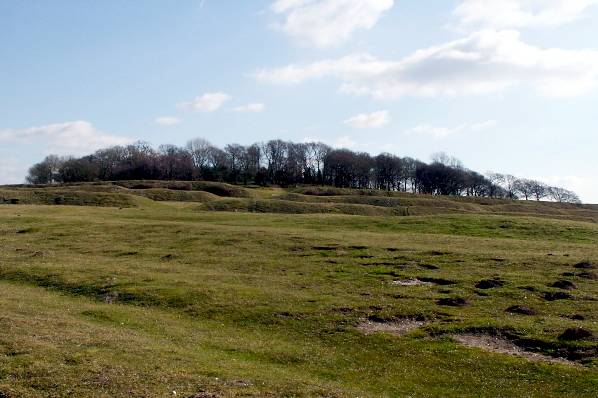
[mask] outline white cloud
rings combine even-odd
[[[167,126],[180,124],[182,120],[180,118],[171,116],[163,116],[155,119],[154,122],[157,124]]]
[[[462,0],[454,11],[455,16],[459,19],[459,26],[464,27],[501,29],[506,28],[547,27],[554,27],[572,22],[582,17],[591,6],[598,4],[598,0],[501,0],[497,1],[487,0]]]
[[[357,143],[349,136],[342,136],[337,138],[332,142],[332,146],[336,148],[343,149],[348,149],[353,148],[357,146]]]
[[[245,105],[234,108],[233,111],[241,113],[259,113],[264,112],[266,108],[264,104],[260,103],[252,103]]]
[[[341,92],[356,95],[367,95],[381,99],[392,99],[407,96],[434,97],[496,93],[511,87],[529,86],[543,94],[554,96],[572,96],[582,94],[595,88],[598,83],[598,50],[568,50],[553,48],[547,49],[533,46],[521,41],[519,32],[510,30],[504,31],[483,30],[459,40],[420,50],[405,58],[394,61],[383,61],[366,54],[321,61],[305,65],[291,65],[276,69],[264,69],[254,73],[257,80],[277,84],[299,84],[313,79],[334,78],[341,81]]]
[[[274,13],[282,15],[284,19],[277,27],[287,35],[303,43],[307,43],[320,48],[331,47],[349,39],[354,31],[358,29],[370,29],[375,26],[381,16],[393,7],[395,0],[277,0],[272,4],[271,9]]]
[[[579,176],[574,176],[570,175],[566,176],[557,176],[554,175],[550,176],[540,176],[534,179],[542,181],[550,185],[564,188],[572,191],[578,194],[584,203],[591,203],[598,204],[598,182],[595,177]]]
[[[25,165],[16,159],[12,158],[6,158],[2,157],[0,160],[0,184],[19,184],[24,183],[26,174],[28,170],[28,166]]]
[[[59,155],[83,155],[88,154],[98,149],[116,145],[125,145],[135,141],[127,137],[117,136],[105,133],[95,128],[91,123],[84,121],[72,121],[67,122],[23,129],[12,129],[0,130],[0,142],[5,142],[30,145],[33,144],[43,145],[46,149],[47,153],[53,153]]]
[[[214,93],[207,93],[192,100],[187,102],[183,102],[178,105],[180,108],[199,112],[213,112],[219,109],[228,101],[233,98],[227,94],[220,92],[216,92]]]
[[[305,137],[302,141],[306,143],[311,142],[320,142],[325,143],[335,148],[340,149],[348,149],[355,148],[358,144],[349,136],[341,136],[331,139],[333,140],[328,140],[316,137]]]
[[[383,110],[371,113],[362,113],[345,120],[344,123],[345,124],[355,128],[380,128],[386,126],[390,121],[390,116],[388,111]]]
[[[458,133],[467,132],[480,132],[492,129],[496,127],[498,123],[494,120],[489,120],[484,122],[471,124],[464,124],[454,127],[444,127],[434,126],[430,124],[422,124],[408,130],[407,133],[410,134],[429,135],[437,139],[441,139]]]

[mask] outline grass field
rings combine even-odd
[[[453,198],[440,198],[328,189],[256,189],[207,184],[165,186],[148,182],[60,187],[0,187],[0,204],[0,220],[0,397],[404,397],[457,396],[596,397],[598,379],[598,207]]]

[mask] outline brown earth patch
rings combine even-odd
[[[394,285],[401,286],[417,286],[426,285],[430,286],[434,284],[430,282],[426,282],[416,278],[409,278],[411,279],[396,280],[392,281],[393,286]]]
[[[469,304],[467,300],[464,299],[459,297],[454,297],[456,298],[442,298],[437,300],[436,303],[439,305],[443,306],[460,307],[467,306],[465,305]]]
[[[580,269],[591,269],[595,268],[595,266],[592,262],[588,261],[583,261],[574,265],[575,268]]]
[[[563,358],[554,358],[538,353],[527,351],[508,340],[501,337],[482,334],[464,334],[462,335],[455,335],[451,336],[454,340],[467,347],[472,348],[477,348],[487,352],[509,355],[525,358],[532,361],[571,365],[578,365],[574,362]]]
[[[536,315],[537,311],[529,307],[520,305],[515,305],[506,309],[505,311],[510,313],[524,315]]]
[[[417,264],[421,267],[425,269],[432,270],[438,270],[439,268],[438,266],[431,264]]]
[[[497,279],[488,279],[486,280],[482,280],[476,283],[475,287],[479,289],[490,289],[504,286],[505,282],[501,280]]]
[[[573,299],[573,297],[571,294],[563,292],[548,292],[543,295],[545,300],[550,301],[562,300],[569,299]]]
[[[357,325],[357,329],[366,335],[369,335],[379,333],[385,333],[397,336],[401,336],[426,325],[426,322],[422,320],[404,319],[399,320],[385,321],[378,321],[366,320]]]
[[[591,339],[594,337],[592,331],[581,327],[577,327],[575,328],[570,328],[565,330],[559,337],[560,340],[574,341],[581,340]]]
[[[578,274],[577,275],[578,277],[591,280],[598,280],[598,274],[594,273],[596,272],[589,271],[585,271]]]

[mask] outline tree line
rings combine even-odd
[[[198,180],[228,182],[234,184],[244,184],[292,186],[299,184],[326,185],[344,188],[375,189],[437,195],[471,196],[533,200],[549,200],[566,203],[580,203],[578,196],[573,192],[559,187],[553,187],[538,181],[497,173],[482,174],[468,169],[457,159],[442,153],[434,154],[430,163],[386,153],[373,156],[367,153],[333,148],[320,142],[298,143],[276,140],[245,146],[232,143],[220,149],[200,137],[189,141],[184,147],[172,145],[161,145],[156,149],[144,142],[101,149],[90,155],[81,157],[60,157],[52,154],[30,168],[26,181],[30,184],[44,184],[128,180]]]

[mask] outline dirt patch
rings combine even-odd
[[[114,256],[119,257],[121,257],[134,256],[138,254],[140,254],[136,251],[127,251],[125,252],[118,253]]]
[[[119,293],[117,292],[110,292],[105,295],[104,296],[104,302],[107,304],[114,304],[117,300],[118,302]]]
[[[572,290],[576,289],[576,285],[572,282],[567,280],[559,280],[548,286],[565,290]]]
[[[369,335],[379,333],[388,333],[397,336],[401,336],[426,325],[426,322],[422,320],[404,319],[388,321],[380,321],[366,320],[357,325],[357,329],[366,335]]]
[[[338,247],[336,246],[314,246],[313,248],[314,250],[325,251],[334,251],[338,249]]]
[[[438,266],[431,264],[417,264],[421,267],[425,269],[432,270],[438,270],[439,268]]]
[[[436,251],[431,251],[426,253],[426,254],[433,256],[440,256],[452,254],[450,252]]]
[[[560,340],[573,341],[591,339],[595,336],[593,334],[590,330],[580,327],[575,328],[570,328],[565,330],[559,337]]]
[[[475,287],[479,289],[490,289],[504,286],[505,282],[499,279],[489,279],[487,280],[482,280],[476,283]]]
[[[536,315],[537,311],[532,308],[525,306],[519,305],[515,305],[506,309],[505,311],[513,314],[528,315]]]
[[[504,338],[496,336],[471,334],[463,334],[450,336],[456,341],[469,348],[477,348],[487,352],[518,356],[533,361],[555,363],[561,364],[576,365],[575,363],[564,358],[555,358],[533,352],[527,351]]]
[[[589,271],[585,271],[578,274],[577,275],[578,277],[591,280],[598,280],[598,274],[594,273],[596,272]]]
[[[592,262],[588,261],[583,261],[574,265],[575,268],[580,269],[594,269],[595,267],[595,266]]]
[[[419,279],[424,282],[432,283],[433,284],[442,286],[455,285],[457,282],[450,280],[443,279],[439,278],[423,277],[420,277]]]
[[[549,301],[564,300],[568,299],[570,300],[574,298],[571,294],[563,292],[548,292],[543,295],[545,300]]]
[[[248,381],[244,380],[234,380],[226,383],[226,385],[239,388],[246,388],[252,386],[252,383]]]
[[[434,284],[430,282],[426,282],[416,278],[409,278],[411,279],[396,280],[392,281],[392,284],[398,286],[417,286],[426,285],[430,286]]]
[[[436,302],[438,305],[445,306],[457,307],[461,307],[465,306],[469,304],[467,300],[464,299],[459,297],[454,297],[456,298],[442,298],[437,300]]]
[[[206,392],[199,392],[197,393],[189,396],[186,398],[220,398],[220,396],[218,395]]]
[[[362,259],[371,259],[375,257],[371,255],[360,255],[355,258]]]
[[[356,245],[352,245],[354,246],[350,246],[347,248],[354,250],[361,250],[368,249],[368,246]]]

